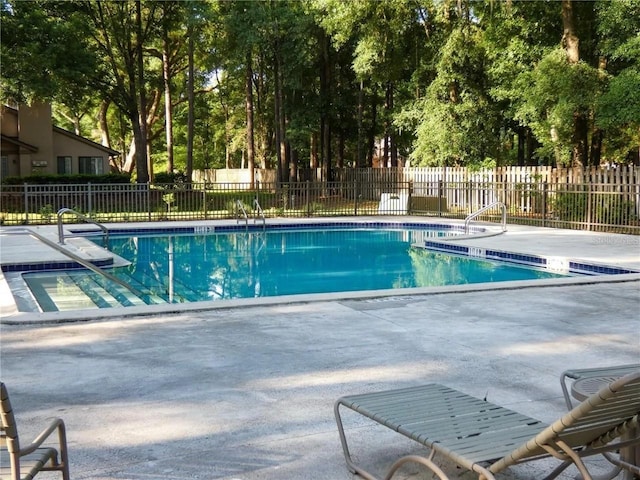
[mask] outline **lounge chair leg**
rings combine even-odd
[[[585,465],[580,456],[576,453],[567,445],[563,442],[557,441],[558,445],[567,453],[567,455],[571,457],[582,475],[583,475],[584,480],[593,480]]]
[[[365,470],[361,468],[352,460],[347,441],[342,421],[339,410],[341,403],[339,399],[334,406],[334,412],[345,459],[350,472],[359,475],[367,480],[378,480],[377,478]]]
[[[449,478],[434,462],[427,458],[416,455],[410,455],[401,458],[394,463],[386,475],[384,480],[391,480],[396,471],[406,463],[412,462],[414,463],[418,463],[426,467],[430,470],[437,475],[440,480],[449,480]]]

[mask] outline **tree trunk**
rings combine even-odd
[[[393,82],[389,82],[388,87],[388,105],[389,111],[387,112],[389,117],[388,126],[388,134],[390,154],[391,167],[398,167],[398,151],[396,141],[395,129],[394,128],[391,119],[393,114],[395,98],[394,97],[394,86]]]
[[[525,147],[526,143],[525,142],[526,138],[525,133],[525,128],[520,126],[516,127],[517,139],[517,166],[525,166]]]
[[[336,162],[336,167],[341,170],[344,166],[345,154],[345,144],[346,144],[344,131],[341,129],[338,133],[338,152]]]
[[[281,113],[280,103],[282,100],[279,88],[280,81],[279,78],[279,63],[275,57],[274,59],[274,118],[275,140],[275,146],[277,163],[276,170],[276,178],[279,183],[285,182],[284,167],[284,154],[281,146],[283,142],[283,133],[281,129],[280,115]]]
[[[331,161],[332,154],[331,151],[331,88],[332,76],[330,52],[330,41],[327,35],[322,30],[319,41],[321,52],[322,65],[320,69],[320,108],[322,140],[321,155],[321,175],[323,181],[330,181]]]
[[[315,171],[318,167],[318,133],[314,131],[311,135],[310,144],[310,167],[313,171],[313,177],[315,180]]]
[[[364,83],[362,79],[360,82],[358,96],[358,128],[357,151],[357,161],[356,166],[360,168],[365,166],[364,139],[363,117],[364,115]]]
[[[231,143],[229,110],[223,103],[223,109],[225,117],[224,127],[225,137],[225,168],[228,169],[232,168],[231,161],[230,151]]]
[[[98,121],[101,138],[101,144],[111,149],[111,145],[107,115],[110,102],[106,100],[103,100],[100,105],[98,116]]]
[[[194,29],[192,24],[193,20],[191,18],[187,29],[188,43],[188,75],[187,88],[188,108],[187,131],[186,169],[185,173],[188,182],[191,182],[193,170],[194,127],[195,119],[195,105],[194,78],[195,74],[194,59]]]
[[[276,104],[277,108],[276,117],[279,134],[279,142],[278,146],[279,156],[279,164],[280,182],[289,182],[289,159],[287,153],[286,124],[285,116],[282,68],[282,60],[278,51],[276,57],[275,85],[276,89],[275,96]]]
[[[163,29],[162,72],[164,87],[165,111],[165,132],[166,142],[167,164],[167,172],[172,173],[174,169],[174,159],[172,115],[171,81],[170,62],[170,50],[167,26],[164,24]]]
[[[588,161],[588,119],[586,113],[581,111],[575,111],[574,116],[572,139],[572,162],[574,167],[582,167],[587,165]],[[562,0],[562,15],[564,32],[563,33],[562,42],[565,49],[570,66],[578,63],[580,59],[579,46],[579,39],[576,34],[575,23],[575,16],[573,8],[574,0]]]
[[[136,161],[137,183],[145,183],[149,182],[149,170],[147,152],[147,136],[146,113],[146,91],[144,71],[142,19],[141,8],[141,1],[136,0],[136,30],[137,32],[135,45],[137,65],[136,71],[138,94],[138,99],[137,112],[133,112],[133,116],[138,118],[134,122],[134,137],[136,140]]]
[[[288,141],[288,148],[290,161],[289,164],[289,177],[290,181],[295,182],[300,181],[299,176],[298,164],[299,162],[299,155],[297,149],[291,147],[290,143]]]
[[[373,93],[371,101],[371,123],[370,128],[368,134],[368,140],[367,163],[364,167],[373,167],[373,161],[375,146],[375,134],[377,126],[377,95]]]
[[[602,129],[594,128],[592,135],[590,153],[590,165],[596,167],[600,165],[602,148],[603,134]]]
[[[331,181],[331,159],[332,155],[331,150],[331,128],[330,123],[325,118],[324,124],[322,130],[322,150],[321,175],[323,181]]]
[[[383,167],[387,167],[394,166],[389,163],[390,158],[391,128],[391,93],[390,82],[387,82],[385,89],[384,119],[384,139],[383,162]]]
[[[255,164],[254,141],[254,124],[253,87],[252,55],[249,49],[246,56],[246,123],[246,138],[247,146],[246,150],[247,154],[247,166],[250,171],[250,183],[252,189],[254,187],[255,179]]]
[[[563,28],[564,30],[562,40],[567,56],[569,63],[573,64],[578,63],[580,59],[579,50],[579,40],[575,31],[575,21],[573,7],[573,0],[562,0],[562,10]]]

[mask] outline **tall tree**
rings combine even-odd
[[[96,53],[106,64],[104,76],[93,79],[95,88],[99,90],[103,97],[109,99],[126,114],[132,126],[135,150],[135,166],[138,183],[147,183],[150,179],[147,149],[147,106],[145,76],[145,48],[148,44],[153,28],[157,23],[157,3],[153,2],[142,4],[140,0],[115,2],[103,2],[91,0],[83,0],[76,5],[85,14],[89,24],[87,29],[93,37],[93,47]],[[132,162],[124,167],[128,172],[133,169]]]
[[[83,105],[91,101],[91,78],[103,71],[97,58],[88,47],[89,40],[81,13],[71,3],[36,0],[30,2],[2,0],[0,10],[2,27],[0,31],[1,96],[3,101],[23,102],[56,100],[77,113],[86,109]]]

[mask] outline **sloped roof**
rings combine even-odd
[[[31,152],[36,152],[38,151],[38,147],[32,145],[21,141],[15,137],[13,137],[2,134],[1,136],[1,140],[20,147],[25,149]]]
[[[105,152],[111,156],[116,156],[121,153],[117,151],[93,141],[69,131],[57,126],[53,126],[53,132],[61,134],[71,138],[77,141],[84,143],[93,147],[101,150]]]

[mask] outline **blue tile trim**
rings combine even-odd
[[[275,231],[288,230],[312,229],[369,228],[385,228],[437,230],[464,231],[463,226],[442,224],[431,224],[404,222],[315,222],[313,223],[287,224],[267,224],[266,229]],[[259,223],[252,223],[247,226],[243,224],[214,226],[208,225],[188,227],[122,228],[109,228],[110,236],[123,235],[156,235],[179,234],[206,234],[251,231],[262,231],[265,227]],[[91,236],[99,234],[96,230],[74,229],[70,232],[79,235],[86,235]],[[483,228],[473,226],[470,230],[474,233],[484,232]]]
[[[524,265],[547,269],[550,271],[558,271],[551,268],[552,259],[536,255],[522,254],[489,249],[478,251],[477,248],[448,243],[429,241],[425,241],[424,247],[431,250],[490,260],[496,260],[504,262]],[[593,275],[612,275],[634,273],[640,273],[640,271],[619,267],[568,261],[566,272],[568,274]],[[566,273],[561,271],[559,273]]]
[[[28,272],[39,271],[62,270],[66,270],[85,269],[85,267],[80,264],[73,261],[62,261],[58,262],[33,263],[27,264],[8,264],[2,265],[2,272]],[[113,259],[104,259],[91,262],[95,265],[102,268],[113,266]]]

